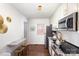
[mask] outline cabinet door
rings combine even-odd
[[[55,53],[53,49],[52,48],[51,55],[54,56],[55,54]]]
[[[52,49],[51,45],[52,43],[52,41],[53,40],[49,39],[49,50],[50,56],[52,52],[51,53]]]
[[[72,13],[77,12],[77,3],[65,3],[63,6],[64,12],[64,16],[66,16]]]
[[[68,4],[66,3],[64,4],[63,5],[63,13],[64,17],[67,16],[68,12]]]

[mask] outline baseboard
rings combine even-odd
[[[36,46],[45,46],[45,44],[29,44],[26,46],[33,46],[31,45]]]

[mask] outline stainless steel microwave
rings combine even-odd
[[[76,31],[78,30],[77,26],[78,20],[78,12],[75,12],[71,14],[66,17],[62,18],[64,19],[59,20],[58,24],[58,28],[61,29],[71,30]]]

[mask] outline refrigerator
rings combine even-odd
[[[48,37],[52,37],[52,24],[48,25],[50,26],[46,26],[46,30],[45,41],[45,48],[47,48],[48,50],[49,42]]]

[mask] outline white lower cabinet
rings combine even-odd
[[[52,48],[51,55],[52,56],[56,55],[55,54],[54,50]]]
[[[52,48],[51,47],[51,39],[49,39],[49,54],[51,55]]]
[[[52,44],[53,44],[51,39],[49,39],[49,54],[52,56],[56,55],[55,54],[54,50],[52,48]]]
[[[49,46],[49,53],[51,56],[51,50],[52,52],[51,46]]]
[[[63,56],[64,54],[59,47],[59,46],[54,43],[53,44],[53,40],[49,39],[49,54],[52,56]]]

